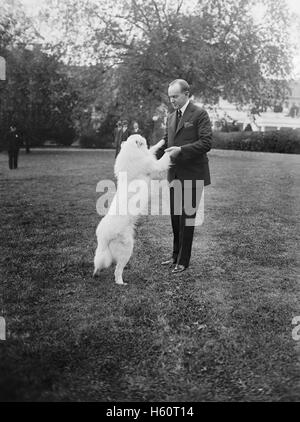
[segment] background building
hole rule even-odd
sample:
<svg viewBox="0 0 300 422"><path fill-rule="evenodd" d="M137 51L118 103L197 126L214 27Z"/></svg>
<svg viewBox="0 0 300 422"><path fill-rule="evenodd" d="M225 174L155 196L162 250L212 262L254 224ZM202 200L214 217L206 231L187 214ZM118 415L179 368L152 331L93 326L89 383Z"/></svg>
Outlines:
<svg viewBox="0 0 300 422"><path fill-rule="evenodd" d="M242 108L221 98L217 106L206 107L212 121L213 126L215 130L220 130L224 125L224 123L230 126L233 125L240 130L243 130L250 123L252 130L263 131L278 130L282 128L288 128L295 129L300 128L300 80L290 82L290 94L286 101L283 100L282 103L274 102L274 106L269 108L264 112L260 112L257 114L251 114L252 104Z"/></svg>

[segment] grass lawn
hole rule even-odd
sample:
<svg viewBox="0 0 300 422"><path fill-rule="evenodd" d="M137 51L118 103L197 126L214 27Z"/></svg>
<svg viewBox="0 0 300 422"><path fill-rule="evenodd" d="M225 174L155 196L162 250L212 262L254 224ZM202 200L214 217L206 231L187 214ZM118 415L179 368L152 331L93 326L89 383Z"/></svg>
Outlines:
<svg viewBox="0 0 300 422"><path fill-rule="evenodd" d="M112 268L105 270L97 280L92 278L94 252L96 244L95 229L99 219L95 207L97 198L96 185L99 180L112 177L113 151L34 151L28 155L21 153L19 170L9 172L5 153L0 154L0 240L1 290L0 314L6 318L8 340L0 342L0 400L50 401L295 401L300 399L300 343L292 339L292 318L299 314L299 286L296 281L299 202L299 170L299 156L235 151L213 150L209 155L213 183L205 192L205 224L196 229L190 271L172 277L167 269L159 267L160 262L171 254L172 235L169 217L144 217L137 231L134 254L124 277L129 286L114 285Z"/></svg>

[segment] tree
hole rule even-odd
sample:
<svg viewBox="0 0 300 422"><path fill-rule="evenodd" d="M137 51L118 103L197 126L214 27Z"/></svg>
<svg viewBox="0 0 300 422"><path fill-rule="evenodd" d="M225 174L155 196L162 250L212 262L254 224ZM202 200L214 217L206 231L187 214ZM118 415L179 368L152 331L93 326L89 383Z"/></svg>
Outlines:
<svg viewBox="0 0 300 422"><path fill-rule="evenodd" d="M69 144L74 139L74 132L71 118L73 108L76 102L76 90L71 88L68 77L63 66L53 54L49 55L42 51L40 43L41 39L33 23L25 14L21 4L15 1L13 8L10 2L5 1L3 11L0 18L0 53L7 61L7 80L0 84L0 103L1 139L3 144L4 134L11 121L14 120L24 135L25 140L31 139L34 143L42 143L46 137L54 137L63 143Z"/></svg>
<svg viewBox="0 0 300 422"><path fill-rule="evenodd" d="M1 5L0 26L0 56L4 58L6 63L7 62L9 50L20 43L24 44L31 40L32 40L32 33L30 24L26 17L21 5L17 1L14 9L10 1L4 0ZM0 147L3 147L5 135L9 121L10 112L7 101L7 93L10 88L7 87L8 81L0 81Z"/></svg>
<svg viewBox="0 0 300 422"><path fill-rule="evenodd" d="M7 127L13 119L17 124L19 129L23 131L25 138L30 138L31 142L39 144L43 142L46 138L52 137L65 144L71 143L75 134L72 130L72 111L77 99L76 92L71 89L68 79L61 65L54 56L49 56L40 51L39 46L35 46L31 50L20 47L13 48L6 51L7 69L7 82L1 86L1 121Z"/></svg>
<svg viewBox="0 0 300 422"><path fill-rule="evenodd" d="M2 54L7 48L21 46L25 47L38 40L41 40L41 36L36 29L32 20L26 14L23 6L21 2L17 0L12 1L8 0L2 0L1 4L0 27L0 54Z"/></svg>
<svg viewBox="0 0 300 422"><path fill-rule="evenodd" d="M14 112L30 132L40 137L52 131L61 132L77 123L80 131L90 126L90 112L92 107L96 108L100 117L102 136L104 131L111 132L115 120L120 117L141 120L149 130L156 109L161 103L168 104L167 87L170 80L181 77L189 81L195 96L210 104L217 102L220 97L239 104L255 104L256 108L267 107L275 98L284 98L287 92L287 79L291 70L291 48L288 42L288 31L290 19L284 0L264 0L264 15L260 23L254 20L252 10L255 5L262 4L257 0L198 0L192 9L188 0L118 0L111 2L104 0L50 0L37 21L33 21L26 16L20 2L16 1L13 8L5 0L0 21L0 51L8 60L9 84L0 86L1 98L5 98L5 104L0 103L0 114ZM51 41L42 40L40 22L49 26L56 39ZM36 44L37 40L43 43L41 50Z"/></svg>
<svg viewBox="0 0 300 422"><path fill-rule="evenodd" d="M103 1L88 1L68 0L62 4L55 3L55 13L50 2L47 14L48 22L59 21L59 29L65 40L51 47L57 51L69 61L81 61L101 63L105 72L112 74L112 91L116 93L119 107L124 110L130 108L136 113L143 114L146 108L150 112L160 101L167 102L165 94L168 82L174 78L183 77L191 83L195 95L200 96L204 102L215 103L221 95L224 99L244 104L250 101L259 102L262 90L273 80L277 91L284 97L287 92L286 80L291 70L291 50L288 41L289 14L284 0L268 0L264 1L265 15L259 24L255 22L251 9L260 2L253 0L199 0L194 9L188 9L188 2L181 0L170 2L163 0L117 0L114 4Z"/></svg>

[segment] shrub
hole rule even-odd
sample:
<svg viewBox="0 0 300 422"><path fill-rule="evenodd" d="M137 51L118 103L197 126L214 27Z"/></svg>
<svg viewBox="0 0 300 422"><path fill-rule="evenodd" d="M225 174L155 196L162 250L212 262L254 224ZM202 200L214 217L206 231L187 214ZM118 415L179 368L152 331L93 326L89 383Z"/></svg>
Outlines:
<svg viewBox="0 0 300 422"><path fill-rule="evenodd" d="M102 133L102 134L99 133L94 130L90 129L80 135L79 140L80 146L83 148L101 148L99 149L113 148L112 143L111 136Z"/></svg>
<svg viewBox="0 0 300 422"><path fill-rule="evenodd" d="M103 132L97 132L96 135L95 147L98 148L113 148L113 136L111 133L101 131Z"/></svg>
<svg viewBox="0 0 300 422"><path fill-rule="evenodd" d="M96 133L97 137L96 146L98 148L113 148L114 138L114 131L116 122L114 116L110 113L108 113L105 119Z"/></svg>
<svg viewBox="0 0 300 422"><path fill-rule="evenodd" d="M219 132L214 132L213 137L213 148L239 150L254 151L271 152L297 154L300 153L300 129L282 129L278 131L260 132L233 132L229 133Z"/></svg>
<svg viewBox="0 0 300 422"><path fill-rule="evenodd" d="M57 134L56 138L58 143L64 146L70 146L73 142L75 138L76 134L75 129L71 127L65 126L67 127L60 128L60 129Z"/></svg>
<svg viewBox="0 0 300 422"><path fill-rule="evenodd" d="M90 131L81 135L79 139L80 146L83 148L95 148L97 143L97 137L96 132L92 131Z"/></svg>

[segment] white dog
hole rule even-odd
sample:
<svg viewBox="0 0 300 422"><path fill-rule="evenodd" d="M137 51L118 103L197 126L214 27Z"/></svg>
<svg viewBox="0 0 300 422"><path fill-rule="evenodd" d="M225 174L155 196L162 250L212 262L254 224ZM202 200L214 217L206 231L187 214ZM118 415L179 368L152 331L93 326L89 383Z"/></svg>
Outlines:
<svg viewBox="0 0 300 422"><path fill-rule="evenodd" d="M126 142L122 143L121 149L115 163L114 171L118 181L117 190L108 212L98 225L96 232L98 244L94 259L94 275L103 268L107 268L114 262L116 263L115 276L115 282L118 284L124 284L122 276L124 268L132 255L134 243L134 231L135 225L141 212L137 215L136 210L132 211L128 205L128 201L134 194L128 189L129 185L136 182L136 186L140 186L140 201L141 205L138 210L144 210L148 205L148 186L152 177L157 173L168 169L170 165L170 158L168 153L165 153L161 159L157 160L154 153L166 142L162 140L148 150L146 141L141 135L131 135ZM121 213L117 211L120 204L124 210Z"/></svg>

